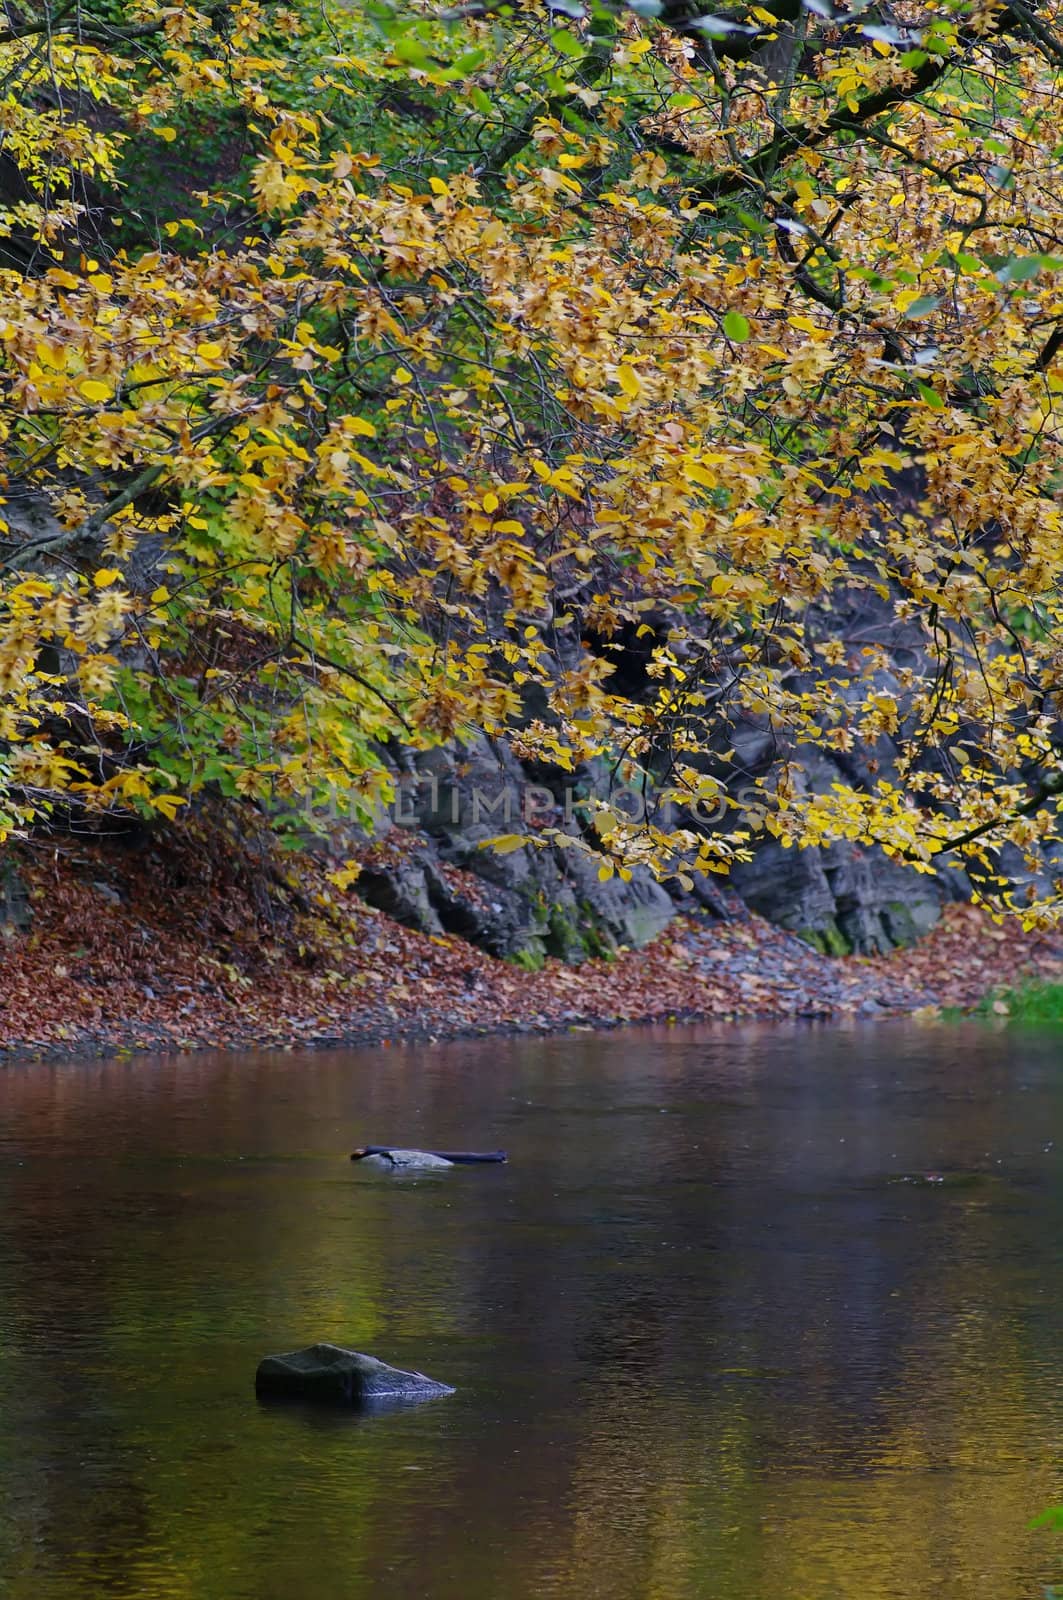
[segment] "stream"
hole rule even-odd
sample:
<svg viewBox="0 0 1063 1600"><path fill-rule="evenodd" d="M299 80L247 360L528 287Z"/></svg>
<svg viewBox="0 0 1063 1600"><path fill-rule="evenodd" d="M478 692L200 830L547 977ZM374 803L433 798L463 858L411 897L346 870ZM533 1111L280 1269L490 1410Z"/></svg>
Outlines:
<svg viewBox="0 0 1063 1600"><path fill-rule="evenodd" d="M219 1055L0 1066L0 1596L15 1600L428 1600L1037 1600L1063 1577L1063 1533L1028 1526L1040 1509L1063 1500L1063 1032L882 1024L846 1028L678 1028L355 1051ZM453 1397L372 1416L257 1402L252 1379L260 1357L322 1340L348 1345L455 1385ZM428 1148L508 1149L508 1165L393 1177L349 1162L356 1144L391 1142Z"/></svg>

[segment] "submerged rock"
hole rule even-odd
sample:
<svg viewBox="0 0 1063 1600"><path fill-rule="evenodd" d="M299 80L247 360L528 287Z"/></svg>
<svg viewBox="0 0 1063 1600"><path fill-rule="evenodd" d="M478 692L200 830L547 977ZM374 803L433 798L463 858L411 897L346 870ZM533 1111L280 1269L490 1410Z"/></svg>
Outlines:
<svg viewBox="0 0 1063 1600"><path fill-rule="evenodd" d="M454 1389L417 1372L394 1368L371 1356L326 1343L322 1343L293 1352L267 1357L259 1365L255 1378L256 1392L263 1396L299 1399L349 1406L372 1405L379 1402L412 1402L440 1397L454 1393Z"/></svg>

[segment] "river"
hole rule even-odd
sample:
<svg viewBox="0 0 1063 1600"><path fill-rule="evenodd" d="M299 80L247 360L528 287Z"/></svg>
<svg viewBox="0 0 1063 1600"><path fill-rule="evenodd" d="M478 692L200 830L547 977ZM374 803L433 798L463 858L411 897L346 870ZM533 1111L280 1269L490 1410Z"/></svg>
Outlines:
<svg viewBox="0 0 1063 1600"><path fill-rule="evenodd" d="M126 1060L0 1068L0 1593L8 1600L360 1600L385 1592L413 1600L1036 1600L1063 1575L1063 1532L1029 1529L1030 1517L1063 1494L1063 1034L889 1025L853 1029L689 1028L362 1051ZM260 1356L323 1339L350 1345L456 1385L454 1396L400 1412L361 1416L257 1403L252 1380ZM509 1149L509 1165L394 1179L348 1162L355 1144Z"/></svg>

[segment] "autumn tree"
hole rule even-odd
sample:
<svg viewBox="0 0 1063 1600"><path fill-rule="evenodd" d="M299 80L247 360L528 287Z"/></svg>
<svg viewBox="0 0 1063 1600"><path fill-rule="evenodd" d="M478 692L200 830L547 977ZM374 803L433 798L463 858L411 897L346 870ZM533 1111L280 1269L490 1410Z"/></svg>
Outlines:
<svg viewBox="0 0 1063 1600"><path fill-rule="evenodd" d="M758 822L789 844L862 839L926 869L945 850L994 879L1005 842L1040 866L1056 837L1061 789L1060 391L1063 386L1063 24L1057 4L968 0L723 7L709 15L687 0L511 5L276 5L243 0L192 8L8 0L3 64L0 412L5 493L0 670L4 828L56 825L72 813L132 809L168 816L209 788L273 809L297 797L370 806L392 783L386 751L486 732L564 770L596 755L685 805L690 826L632 825L600 803L596 846L615 868L722 869L747 842L750 806L709 830L692 825L699 799L733 806L738 726L764 731L771 757L745 776ZM816 749L846 759L850 780L820 792L802 776ZM642 691L625 686L620 645L642 640ZM1055 915L1051 893L1022 915Z"/></svg>

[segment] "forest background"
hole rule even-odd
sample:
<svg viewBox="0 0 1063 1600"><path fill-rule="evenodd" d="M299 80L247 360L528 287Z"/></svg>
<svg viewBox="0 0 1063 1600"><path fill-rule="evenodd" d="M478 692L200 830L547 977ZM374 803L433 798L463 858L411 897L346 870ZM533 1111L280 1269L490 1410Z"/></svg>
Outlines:
<svg viewBox="0 0 1063 1600"><path fill-rule="evenodd" d="M1057 844L1060 765L1060 392L1063 387L1063 22L1054 3L796 4L702 9L686 0L457 6L225 3L196 8L6 0L0 11L0 420L5 524L0 530L0 822L13 846L99 849L117 835L227 856L269 828L305 851L324 836L331 874L315 905L374 881L365 824L400 805L404 783L478 787L490 756L502 785L532 783L558 803L471 841L495 860L542 857L559 873L621 890L644 884L725 912L711 881L792 854L857 853L1043 930L1058 920ZM438 936L439 895L426 913L402 918Z"/></svg>

